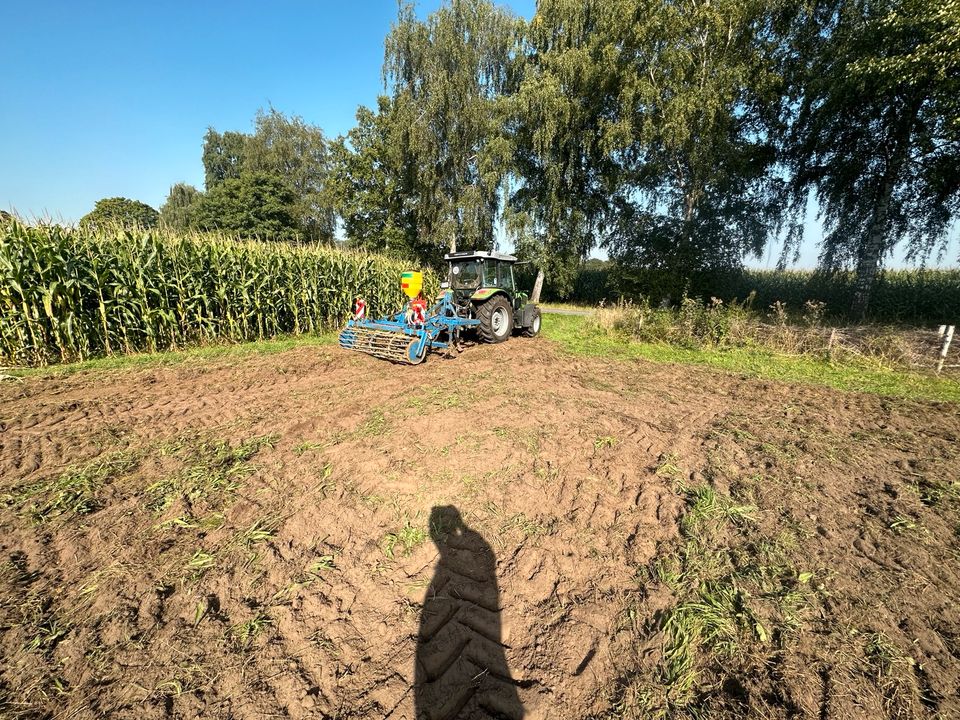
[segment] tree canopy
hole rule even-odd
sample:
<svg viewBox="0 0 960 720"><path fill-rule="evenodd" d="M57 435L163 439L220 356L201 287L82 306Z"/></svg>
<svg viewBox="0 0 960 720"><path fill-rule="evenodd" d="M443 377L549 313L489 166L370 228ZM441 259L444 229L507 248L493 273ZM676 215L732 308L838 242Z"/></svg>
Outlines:
<svg viewBox="0 0 960 720"><path fill-rule="evenodd" d="M97 201L93 210L81 218L79 222L80 226L86 228L101 228L115 226L148 228L155 227L159 222L159 214L157 210L142 202L122 197L112 197Z"/></svg>
<svg viewBox="0 0 960 720"><path fill-rule="evenodd" d="M198 198L190 210L191 226L203 230L217 230L267 240L296 239L296 224L297 197L283 180L269 173L244 172L235 178L229 178L219 183Z"/></svg>
<svg viewBox="0 0 960 720"><path fill-rule="evenodd" d="M293 200L284 216L290 224L283 229L283 235L313 241L331 241L336 227L336 216L326 184L331 162L329 144L321 129L307 123L299 116L288 117L272 108L268 111L257 112L252 135L229 130L221 133L210 127L204 137L203 157L206 191L211 192L226 182L244 180L239 186L235 182L230 193L217 195L216 202L226 208L231 198L239 198L238 187L265 189L264 178L270 176L285 186ZM245 215L245 208L229 208L231 217ZM280 222L280 216L272 213L273 222Z"/></svg>
<svg viewBox="0 0 960 720"><path fill-rule="evenodd" d="M508 85L522 22L508 11L486 0L451 0L422 21L417 20L412 3L403 4L385 43L384 74L392 90L392 143L397 143L411 181L407 188L420 244L491 248L500 211L502 184L509 169L511 149L505 125L503 95Z"/></svg>
<svg viewBox="0 0 960 720"><path fill-rule="evenodd" d="M413 174L409 171L410 161L395 138L399 133L391 99L382 95L376 111L362 106L357 110L357 125L332 145L332 169L329 181L329 189L343 223L346 236L351 245L381 252L410 257L429 263L435 262L446 245L444 241L417 232L413 186Z"/></svg>
<svg viewBox="0 0 960 720"><path fill-rule="evenodd" d="M194 186L183 183L177 183L171 187L167 199L160 209L160 219L165 225L178 230L186 230L192 227L192 209L202 194Z"/></svg>
<svg viewBox="0 0 960 720"><path fill-rule="evenodd" d="M782 240L784 264L796 254L810 197L815 197L825 225L821 262L825 269L848 268L858 272L857 311L863 313L884 258L898 245L918 261L943 252L960 204L960 0L828 0L803 5L780 0L540 0L529 23L489 0L447 0L422 18L404 1L384 44L384 93L374 108L359 107L354 128L332 142L315 126L272 110L258 112L252 133L207 131L203 146L206 192L176 184L163 209L164 222L178 226L217 227L275 237L330 241L341 229L348 244L436 264L453 247L490 248L506 234L518 252L557 287L571 286L577 266L600 246L619 267L689 278L699 273L740 268L745 259Z"/></svg>
<svg viewBox="0 0 960 720"><path fill-rule="evenodd" d="M898 244L905 241L909 257L922 258L945 249L948 233L960 210L960 44L960 1L909 0L870 2L851 0L826 4L816 12L800 18L801 24L792 37L797 60L792 91L798 109L783 144L791 165L794 212L800 213L810 191L816 193L826 230L821 262L827 268L855 266L858 280L854 312L862 315L868 310L870 290L885 257ZM787 252L797 247L798 235Z"/></svg>

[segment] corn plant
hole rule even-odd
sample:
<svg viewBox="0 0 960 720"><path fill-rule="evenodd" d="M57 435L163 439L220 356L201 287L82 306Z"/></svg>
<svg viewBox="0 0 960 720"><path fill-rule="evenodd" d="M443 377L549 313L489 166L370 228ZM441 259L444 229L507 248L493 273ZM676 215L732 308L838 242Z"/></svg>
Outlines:
<svg viewBox="0 0 960 720"><path fill-rule="evenodd" d="M364 297L371 315L397 311L404 301L398 278L408 266L386 257L322 246L293 246L288 244L238 240L224 235L176 235L166 230L81 230L52 225L26 226L12 219L0 222L0 363L19 365L39 365L121 353L175 349L200 343L260 340L286 334L314 333L343 324L357 295ZM427 272L428 290L436 290L437 276Z"/></svg>

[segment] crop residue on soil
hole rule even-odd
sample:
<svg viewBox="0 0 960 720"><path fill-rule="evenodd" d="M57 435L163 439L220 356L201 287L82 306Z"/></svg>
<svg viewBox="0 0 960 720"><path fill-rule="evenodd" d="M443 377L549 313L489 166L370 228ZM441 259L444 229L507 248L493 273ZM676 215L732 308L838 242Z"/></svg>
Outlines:
<svg viewBox="0 0 960 720"><path fill-rule="evenodd" d="M10 717L409 718L498 717L563 718L685 716L851 718L960 716L960 443L958 408L750 380L688 367L586 360L560 355L547 340L518 340L407 368L328 348L301 348L276 355L28 381L0 386L0 713Z"/></svg>

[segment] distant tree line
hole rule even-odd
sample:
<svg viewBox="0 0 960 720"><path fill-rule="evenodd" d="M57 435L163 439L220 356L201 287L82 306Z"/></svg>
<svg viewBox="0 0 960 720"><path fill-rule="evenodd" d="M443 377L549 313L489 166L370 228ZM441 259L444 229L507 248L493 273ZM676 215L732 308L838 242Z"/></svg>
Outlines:
<svg viewBox="0 0 960 720"><path fill-rule="evenodd" d="M854 269L853 312L864 315L883 260L900 244L917 260L943 255L960 208L960 0L826 0L799 4L782 0L720 0L680 3L670 0L540 0L530 22L487 0L449 0L423 20L404 4L385 42L384 76L387 90L374 109L359 107L356 127L333 141L302 120L272 111L258 113L253 134L209 130L204 140L205 190L175 184L159 215L164 223L181 228L215 228L273 238L330 241L340 221L347 243L435 264L449 247L493 247L501 227L553 288L571 288L578 267L594 248L602 246L620 267L685 276L738 269L774 241L783 243L782 266L796 259L809 200L817 200L825 230L820 259L823 270Z"/></svg>

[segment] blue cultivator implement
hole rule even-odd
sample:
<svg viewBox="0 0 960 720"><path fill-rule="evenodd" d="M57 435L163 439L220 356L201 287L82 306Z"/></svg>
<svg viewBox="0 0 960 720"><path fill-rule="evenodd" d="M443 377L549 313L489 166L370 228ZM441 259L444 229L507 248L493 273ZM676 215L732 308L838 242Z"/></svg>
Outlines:
<svg viewBox="0 0 960 720"><path fill-rule="evenodd" d="M413 273L404 273L403 290L411 299L406 308L395 315L377 320L368 320L362 317L362 303L355 318L349 321L339 336L339 347L366 353L379 358L410 364L419 364L424 360L429 350L449 348L457 344L461 330L478 326L479 320L460 317L453 301L453 294L449 290L444 293L436 304L428 309L420 293L420 278L412 278Z"/></svg>

